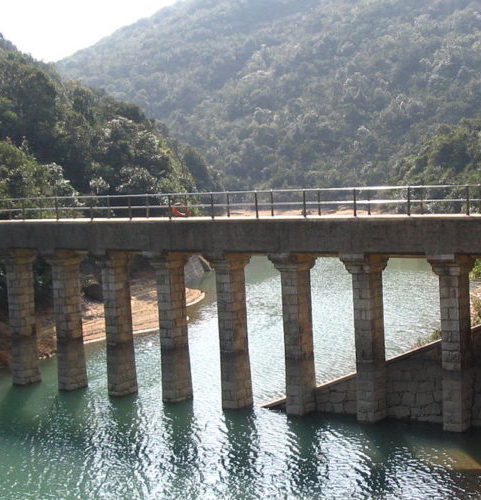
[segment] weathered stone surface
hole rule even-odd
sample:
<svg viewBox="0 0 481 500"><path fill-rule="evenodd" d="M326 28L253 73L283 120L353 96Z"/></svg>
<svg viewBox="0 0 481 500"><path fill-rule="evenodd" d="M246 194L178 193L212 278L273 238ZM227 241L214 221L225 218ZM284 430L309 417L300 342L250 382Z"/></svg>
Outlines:
<svg viewBox="0 0 481 500"><path fill-rule="evenodd" d="M424 346L392 359L386 362L386 416L397 419L438 423L441 421L442 408L441 373L442 375L440 342ZM316 388L317 410L323 412L332 412L344 414L356 414L359 383L357 379L358 375L354 373L320 386ZM364 396L369 395L370 391L363 391ZM479 400L479 409L481 412L481 394ZM370 385L363 382L361 387Z"/></svg>
<svg viewBox="0 0 481 500"><path fill-rule="evenodd" d="M434 216L390 217L373 215L368 217L328 217L307 219L281 218L256 220L247 218L211 221L193 218L182 220L151 219L147 220L78 220L0 221L0 249L21 248L51 251L55 248L87 250L97 255L109 249L158 253L167 251L210 254L228 252L240 252L249 254L288 253L304 253L332 255L359 253L369 253L389 255L426 255L467 254L480 255L481 227L481 216Z"/></svg>
<svg viewBox="0 0 481 500"><path fill-rule="evenodd" d="M181 254L171 253L163 255L152 257L150 261L156 272L157 284L157 295L159 315L159 330L161 350L162 396L164 402L177 402L192 398L192 385L189 350L185 289L184 267L188 256Z"/></svg>
<svg viewBox="0 0 481 500"><path fill-rule="evenodd" d="M36 252L31 250L12 250L1 256L6 269L9 312L9 320L11 335L12 356L11 367L13 381L14 385L26 385L40 381L41 377L38 360L37 337L36 329L34 295L32 263L36 256Z"/></svg>
<svg viewBox="0 0 481 500"><path fill-rule="evenodd" d="M52 280L55 322L56 326L58 379L59 389L64 390L73 390L87 386L88 382L83 340L79 267L80 263L83 259L83 255L77 252L69 251L58 251L45 257L52 267Z"/></svg>
<svg viewBox="0 0 481 500"><path fill-rule="evenodd" d="M439 277L439 285L442 339L443 393L443 426L445 430L462 432L471 426L473 372L472 371L472 356L470 314L469 274L474 262L472 258L468 256L451 255L429 256L433 270Z"/></svg>
<svg viewBox="0 0 481 500"><path fill-rule="evenodd" d="M220 348L222 405L224 409L237 409L252 406L253 402L250 363L249 359L244 267L249 262L250 256L239 254L228 254L224 255L206 255L207 259L215 270L216 280L218 319Z"/></svg>
<svg viewBox="0 0 481 500"><path fill-rule="evenodd" d="M286 370L286 413L293 415L301 415L314 411L316 406L315 393L315 373L312 326L310 270L316 261L313 256L290 254L270 254L269 258L281 275L281 284Z"/></svg>
<svg viewBox="0 0 481 500"><path fill-rule="evenodd" d="M102 281L104 301L107 359L108 391L111 396L122 396L137 392L137 381L133 338L130 289L128 272L129 254L125 252L111 251L99 258L102 266Z"/></svg>
<svg viewBox="0 0 481 500"><path fill-rule="evenodd" d="M356 357L357 381L357 417L359 421L370 422L375 422L382 419L386 416L386 393L385 352L383 306L382 285L382 272L387 263L387 258L379 255L349 254L341 254L340 257L346 268L352 276Z"/></svg>

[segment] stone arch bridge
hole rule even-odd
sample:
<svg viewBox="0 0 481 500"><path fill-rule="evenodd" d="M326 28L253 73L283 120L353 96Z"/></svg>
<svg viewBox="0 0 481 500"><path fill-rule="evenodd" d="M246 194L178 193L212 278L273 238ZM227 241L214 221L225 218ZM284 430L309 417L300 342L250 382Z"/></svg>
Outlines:
<svg viewBox="0 0 481 500"><path fill-rule="evenodd" d="M163 398L167 402L176 402L192 397L192 392L185 299L184 265L189 255L202 253L212 265L216 275L220 348L222 404L227 410L252 406L252 395L246 314L244 268L252 255L267 255L281 274L286 374L286 413L299 416L315 410L356 415L362 422L375 422L387 417L442 423L445 430L463 431L473 425L481 425L481 357L477 333L470 324L469 274L475 258L481 256L481 215L388 215L295 217L194 217L170 220L165 218L7 220L0 222L0 252L6 268L13 357L11 367L13 383L23 385L38 382L41 377L37 357L32 278L32 263L38 254L44 256L52 267L55 318L58 347L58 383L61 390L74 390L87 385L80 310L79 264L87 253L97 256L102 264L109 394L117 397L137 391L128 276L129 257L134 253L141 253L149 258L157 277ZM428 260L439 279L442 340L386 362L384 344L382 274L389 257L421 257ZM318 256L338 257L352 276L356 362L356 373L316 388L312 332L310 270Z"/></svg>

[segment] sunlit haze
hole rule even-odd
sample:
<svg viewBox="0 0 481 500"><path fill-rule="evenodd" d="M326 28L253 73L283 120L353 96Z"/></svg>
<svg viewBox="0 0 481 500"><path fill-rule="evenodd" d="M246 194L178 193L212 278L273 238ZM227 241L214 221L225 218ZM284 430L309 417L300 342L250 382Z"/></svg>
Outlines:
<svg viewBox="0 0 481 500"><path fill-rule="evenodd" d="M137 0L130 2L123 0L85 0L81 1L63 0L17 0L13 2L3 2L0 11L0 32L7 39L16 45L18 49L46 62L56 61L92 44L121 27L133 23L142 18L150 16L162 8L174 4L177 0Z"/></svg>

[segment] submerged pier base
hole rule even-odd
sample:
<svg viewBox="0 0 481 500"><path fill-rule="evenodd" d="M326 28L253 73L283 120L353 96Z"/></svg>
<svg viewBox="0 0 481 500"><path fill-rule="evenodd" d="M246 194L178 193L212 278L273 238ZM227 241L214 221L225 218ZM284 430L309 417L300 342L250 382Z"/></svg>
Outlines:
<svg viewBox="0 0 481 500"><path fill-rule="evenodd" d="M138 392L132 324L131 301L128 268L130 255L126 252L110 251L101 259L102 267L102 283L104 303L106 336L108 391L110 396L122 396Z"/></svg>
<svg viewBox="0 0 481 500"><path fill-rule="evenodd" d="M314 411L316 406L315 397L315 374L313 340L310 271L315 262L315 257L301 254L270 254L269 258L281 275L281 283L286 377L286 412L290 415L302 415Z"/></svg>
<svg viewBox="0 0 481 500"><path fill-rule="evenodd" d="M227 409L238 409L252 406L253 402L252 387L248 343L244 268L249 261L250 257L242 254L228 254L221 256L213 256L207 257L215 271L216 281L219 335L221 372L222 408Z"/></svg>
<svg viewBox="0 0 481 500"><path fill-rule="evenodd" d="M36 252L31 250L11 250L1 258L5 264L8 294L9 322L10 326L12 355L11 368L14 385L28 385L41 380L38 357L33 278L32 264L36 257Z"/></svg>
<svg viewBox="0 0 481 500"><path fill-rule="evenodd" d="M188 256L184 254L172 253L151 257L150 262L156 273L159 317L159 329L161 350L162 396L164 402L177 402L192 398L193 393L188 338L184 269Z"/></svg>

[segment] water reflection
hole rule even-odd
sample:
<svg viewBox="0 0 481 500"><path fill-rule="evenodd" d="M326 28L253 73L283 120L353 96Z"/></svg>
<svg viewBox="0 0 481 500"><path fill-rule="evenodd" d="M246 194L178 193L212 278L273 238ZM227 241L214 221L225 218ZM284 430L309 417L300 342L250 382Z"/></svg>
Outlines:
<svg viewBox="0 0 481 500"><path fill-rule="evenodd" d="M255 415L252 410L243 410L239 411L224 411L224 435L223 444L221 450L221 460L223 468L225 472L225 484L226 492L234 498L243 498L247 491L255 491L259 478L258 458L259 440L259 436L257 431Z"/></svg>
<svg viewBox="0 0 481 500"><path fill-rule="evenodd" d="M459 436L442 433L439 426L386 422L371 426L358 424L354 418L319 415L297 418L259 408L260 404L284 392L284 365L279 276L264 259L253 258L247 270L248 327L256 407L250 411L222 412L220 397L219 351L215 299L212 277L207 278L207 300L188 311L192 319L189 329L195 400L177 405L162 404L161 397L160 349L157 336L137 337L135 344L140 394L124 398L107 397L105 345L87 345L89 388L73 393L57 393L56 363L53 359L41 363L44 382L27 388L11 387L10 378L0 373L0 476L2 480L0 498L17 499L59 498L146 499L211 499L234 500L267 499L480 498L481 430ZM313 310L317 376L322 380L345 374L353 364L352 303L350 276L336 259L319 259L312 272ZM424 263L391 261L385 272L386 331L389 356L409 348L424 331L429 332L438 319L437 283Z"/></svg>

